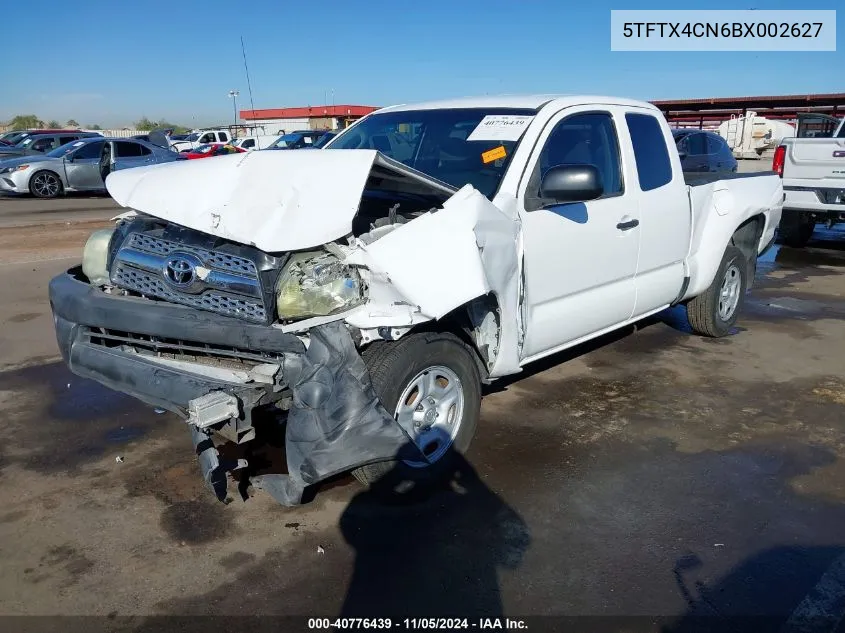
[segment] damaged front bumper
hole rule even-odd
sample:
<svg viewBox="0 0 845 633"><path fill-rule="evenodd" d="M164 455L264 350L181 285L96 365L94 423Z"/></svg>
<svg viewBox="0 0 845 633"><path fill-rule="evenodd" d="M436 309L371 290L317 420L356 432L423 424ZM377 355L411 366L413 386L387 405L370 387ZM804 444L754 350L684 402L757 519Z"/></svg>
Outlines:
<svg viewBox="0 0 845 633"><path fill-rule="evenodd" d="M247 465L243 460L223 462L210 438L216 431L237 442L253 440L252 413L257 409L290 399L285 432L288 474L270 474L252 478L252 483L286 505L300 504L304 488L330 476L369 463L391 459L402 448L413 444L405 431L386 411L373 391L366 367L344 325L338 321L310 329L308 349L299 337L270 326L252 324L208 312L159 301L107 293L87 283L79 269L73 269L51 280L50 295L59 349L71 372L180 415L188 421L204 478L220 500L226 499L227 472ZM227 369L225 361L249 359L253 370Z"/></svg>

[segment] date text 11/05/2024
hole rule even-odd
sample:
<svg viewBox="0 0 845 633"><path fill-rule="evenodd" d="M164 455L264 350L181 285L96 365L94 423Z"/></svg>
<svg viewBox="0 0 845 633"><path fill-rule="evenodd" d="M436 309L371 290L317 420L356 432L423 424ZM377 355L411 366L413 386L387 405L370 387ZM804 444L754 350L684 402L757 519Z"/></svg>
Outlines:
<svg viewBox="0 0 845 633"><path fill-rule="evenodd" d="M404 618L399 620L387 618L308 618L308 630L340 629L344 630L369 629L429 630L527 630L527 624L521 619L503 618L479 618L475 619L461 618Z"/></svg>

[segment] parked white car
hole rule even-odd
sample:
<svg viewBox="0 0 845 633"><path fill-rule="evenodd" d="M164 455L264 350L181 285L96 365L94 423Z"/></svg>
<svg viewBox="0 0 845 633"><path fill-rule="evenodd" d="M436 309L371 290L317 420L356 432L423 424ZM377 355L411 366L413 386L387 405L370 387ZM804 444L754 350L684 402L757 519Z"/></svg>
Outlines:
<svg viewBox="0 0 845 633"><path fill-rule="evenodd" d="M685 182L671 131L659 110L645 102L609 97L505 96L388 107L367 116L334 138L322 152L263 151L110 174L106 186L116 202L133 211L112 229L95 233L84 248L83 265L53 279L50 292L60 350L72 371L186 418L205 478L220 499L226 499L226 472L236 468L283 504L299 504L305 487L348 469L367 484L391 471L398 481L425 483L449 467L455 451L466 451L480 421L481 385L518 372L530 363L673 306L685 303L693 331L718 338L731 332L753 277L758 256L772 243L781 212L782 186L776 174L698 177L693 187ZM209 438L214 432L238 443L253 440L255 411L285 412L288 475L255 475L246 461L224 461Z"/></svg>
<svg viewBox="0 0 845 633"><path fill-rule="evenodd" d="M256 136L248 136L235 139L232 144L248 151L266 149L278 139L280 135L260 135Z"/></svg>
<svg viewBox="0 0 845 633"><path fill-rule="evenodd" d="M817 223L824 222L830 226L845 220L845 117L830 137L798 138L785 138L775 152L772 169L782 177L785 199L780 232L786 245L803 248L809 241Z"/></svg>
<svg viewBox="0 0 845 633"><path fill-rule="evenodd" d="M185 140L171 140L171 148L178 152L187 151L208 144L223 144L231 142L232 136L228 130L218 129L220 130L205 130L192 132Z"/></svg>

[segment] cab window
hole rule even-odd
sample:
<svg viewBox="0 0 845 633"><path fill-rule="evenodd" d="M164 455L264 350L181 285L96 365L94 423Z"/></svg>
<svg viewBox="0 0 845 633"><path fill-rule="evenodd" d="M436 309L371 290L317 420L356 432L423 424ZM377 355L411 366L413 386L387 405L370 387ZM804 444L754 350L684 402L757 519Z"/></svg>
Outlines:
<svg viewBox="0 0 845 633"><path fill-rule="evenodd" d="M525 209L530 210L541 208L544 202L539 195L540 184L545 173L554 166L569 164L591 164L598 170L604 190L602 198L620 195L624 190L621 167L618 138L612 116L606 112L593 112L570 116L557 124L549 136L541 152L539 159L529 182Z"/></svg>

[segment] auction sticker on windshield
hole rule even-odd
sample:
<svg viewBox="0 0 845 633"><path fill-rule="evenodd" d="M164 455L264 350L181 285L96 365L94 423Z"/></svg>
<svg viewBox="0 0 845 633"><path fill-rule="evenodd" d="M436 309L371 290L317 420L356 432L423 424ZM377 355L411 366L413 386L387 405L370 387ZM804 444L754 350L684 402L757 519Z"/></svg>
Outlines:
<svg viewBox="0 0 845 633"><path fill-rule="evenodd" d="M494 140L505 141L517 141L530 123L534 116L527 115L486 115L467 138L467 141L490 141Z"/></svg>
<svg viewBox="0 0 845 633"><path fill-rule="evenodd" d="M497 147L488 151L482 153L481 155L483 164L486 164L506 157L506 152L505 147L501 145Z"/></svg>

